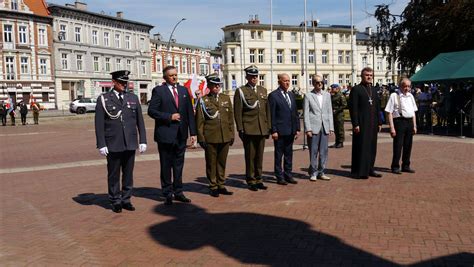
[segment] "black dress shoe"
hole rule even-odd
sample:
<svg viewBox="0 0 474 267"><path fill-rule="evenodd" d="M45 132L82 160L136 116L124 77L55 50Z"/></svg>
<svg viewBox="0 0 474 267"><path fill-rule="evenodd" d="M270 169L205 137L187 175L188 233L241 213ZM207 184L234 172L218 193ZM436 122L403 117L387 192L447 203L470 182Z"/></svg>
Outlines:
<svg viewBox="0 0 474 267"><path fill-rule="evenodd" d="M248 187L249 190L254 191L258 191L258 189L256 185L254 184L249 184Z"/></svg>
<svg viewBox="0 0 474 267"><path fill-rule="evenodd" d="M353 177L356 179L368 179L368 176L364 176L354 175Z"/></svg>
<svg viewBox="0 0 474 267"><path fill-rule="evenodd" d="M182 194L181 195L177 195L175 196L175 200L178 201L186 203L190 203L191 201L190 199L186 197Z"/></svg>
<svg viewBox="0 0 474 267"><path fill-rule="evenodd" d="M392 169L392 173L397 174L401 174L401 173L400 169L396 168L398 169Z"/></svg>
<svg viewBox="0 0 474 267"><path fill-rule="evenodd" d="M374 172L370 172L369 175L369 176L373 177L380 178L383 176L381 174Z"/></svg>
<svg viewBox="0 0 474 267"><path fill-rule="evenodd" d="M135 207L131 204L133 203L124 203L123 205L122 203L122 208L129 211L135 211Z"/></svg>
<svg viewBox="0 0 474 267"><path fill-rule="evenodd" d="M278 179L277 182L277 184L282 185L286 185L289 183L287 182L286 181L282 179Z"/></svg>
<svg viewBox="0 0 474 267"><path fill-rule="evenodd" d="M287 178L284 180L288 183L293 184L297 184L298 182L293 178Z"/></svg>
<svg viewBox="0 0 474 267"><path fill-rule="evenodd" d="M218 189L211 189L210 191L210 195L213 197L219 197L219 193Z"/></svg>
<svg viewBox="0 0 474 267"><path fill-rule="evenodd" d="M168 196L167 198L166 196L166 199L164 203L166 205L172 205L173 203L172 199L173 200L172 196Z"/></svg>
<svg viewBox="0 0 474 267"><path fill-rule="evenodd" d="M336 148L337 144L332 144L334 145L330 145L329 148Z"/></svg>
<svg viewBox="0 0 474 267"><path fill-rule="evenodd" d="M229 191L225 188L219 188L218 190L219 194L226 195L233 195L233 192Z"/></svg>
<svg viewBox="0 0 474 267"><path fill-rule="evenodd" d="M404 168L400 171L410 173L415 173L415 170L408 168Z"/></svg>
<svg viewBox="0 0 474 267"><path fill-rule="evenodd" d="M116 213L121 213L122 211L122 205L120 204L112 204L112 211Z"/></svg>
<svg viewBox="0 0 474 267"><path fill-rule="evenodd" d="M344 148L343 143L339 143L335 145L335 148L343 148L343 146Z"/></svg>
<svg viewBox="0 0 474 267"><path fill-rule="evenodd" d="M262 183L257 183L256 186L257 188L263 190L267 190L265 189L269 188Z"/></svg>

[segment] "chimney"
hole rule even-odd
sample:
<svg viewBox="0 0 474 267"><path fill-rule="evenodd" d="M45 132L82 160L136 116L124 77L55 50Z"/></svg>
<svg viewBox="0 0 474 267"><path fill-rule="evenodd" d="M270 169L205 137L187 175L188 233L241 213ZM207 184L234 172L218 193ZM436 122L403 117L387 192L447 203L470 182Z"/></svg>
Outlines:
<svg viewBox="0 0 474 267"><path fill-rule="evenodd" d="M87 4L79 1L75 1L75 5L76 9L82 10L85 11L87 10Z"/></svg>
<svg viewBox="0 0 474 267"><path fill-rule="evenodd" d="M157 33L153 34L153 39L159 41L161 41L161 37L162 38L160 33Z"/></svg>
<svg viewBox="0 0 474 267"><path fill-rule="evenodd" d="M249 19L248 23L251 24L260 24L260 21L258 19L258 15L253 15L255 16L250 15L249 18Z"/></svg>
<svg viewBox="0 0 474 267"><path fill-rule="evenodd" d="M75 8L75 5L73 4L66 3L65 5L66 7L70 7Z"/></svg>
<svg viewBox="0 0 474 267"><path fill-rule="evenodd" d="M372 34L372 28L370 27L366 27L366 31L365 29L366 35L367 33L370 37Z"/></svg>
<svg viewBox="0 0 474 267"><path fill-rule="evenodd" d="M116 17L122 19L123 17L123 12L122 11L118 11L117 13L116 11Z"/></svg>
<svg viewBox="0 0 474 267"><path fill-rule="evenodd" d="M255 16L254 24L260 24L260 22L257 13Z"/></svg>

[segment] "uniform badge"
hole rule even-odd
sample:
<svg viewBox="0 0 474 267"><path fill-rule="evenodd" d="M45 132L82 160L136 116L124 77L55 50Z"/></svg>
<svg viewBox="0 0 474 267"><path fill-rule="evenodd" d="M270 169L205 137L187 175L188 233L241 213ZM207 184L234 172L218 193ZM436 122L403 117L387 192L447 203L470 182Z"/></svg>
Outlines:
<svg viewBox="0 0 474 267"><path fill-rule="evenodd" d="M117 108L114 106L111 108L114 110Z"/></svg>
<svg viewBox="0 0 474 267"><path fill-rule="evenodd" d="M108 101L108 98L105 98L105 101Z"/></svg>

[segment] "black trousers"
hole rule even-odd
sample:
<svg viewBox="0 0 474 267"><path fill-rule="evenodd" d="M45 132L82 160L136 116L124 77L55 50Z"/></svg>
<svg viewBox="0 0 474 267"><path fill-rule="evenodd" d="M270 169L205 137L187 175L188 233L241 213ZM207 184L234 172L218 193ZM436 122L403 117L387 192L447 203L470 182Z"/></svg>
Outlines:
<svg viewBox="0 0 474 267"><path fill-rule="evenodd" d="M24 126L26 124L26 120L27 114L21 114L21 121Z"/></svg>
<svg viewBox="0 0 474 267"><path fill-rule="evenodd" d="M3 126L5 126L6 125L7 115L1 115L0 118L1 116L1 121Z"/></svg>
<svg viewBox="0 0 474 267"><path fill-rule="evenodd" d="M135 157L135 150L129 150L121 152L110 152L107 156L108 182L108 191L109 199L112 204L130 203L130 199L132 194L133 182L133 173ZM122 170L122 189L120 192L120 173Z"/></svg>
<svg viewBox="0 0 474 267"><path fill-rule="evenodd" d="M184 164L184 158L186 147L186 139L179 139L174 143L164 143L158 142L158 150L160 158L160 176L162 191L164 197L170 197L174 192L175 196L177 195L183 195L183 190L182 175Z"/></svg>
<svg viewBox="0 0 474 267"><path fill-rule="evenodd" d="M293 151L294 135L286 135L282 136L278 136L278 140L274 140L274 148L275 146L274 155L274 172L277 179L280 180L292 178L292 163ZM282 167L282 157L284 161L283 166L283 170Z"/></svg>
<svg viewBox="0 0 474 267"><path fill-rule="evenodd" d="M393 139L393 155L391 167L393 169L400 169L400 159L402 156L402 169L408 169L410 166L410 160L413 138L413 129L414 127L412 118L397 118L393 119L396 135Z"/></svg>

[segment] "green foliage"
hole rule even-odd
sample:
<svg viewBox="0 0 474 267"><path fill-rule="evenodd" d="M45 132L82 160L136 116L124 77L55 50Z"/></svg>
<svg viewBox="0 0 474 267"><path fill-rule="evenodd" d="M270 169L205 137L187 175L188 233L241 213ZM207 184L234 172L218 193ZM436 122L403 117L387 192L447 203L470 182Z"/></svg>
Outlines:
<svg viewBox="0 0 474 267"><path fill-rule="evenodd" d="M427 63L439 53L474 49L474 0L411 0L400 16L391 14L388 5L378 5L374 15L378 22L378 32L376 40L376 47L381 50L389 57L390 61L395 60L401 63L410 73L414 72L416 67Z"/></svg>

